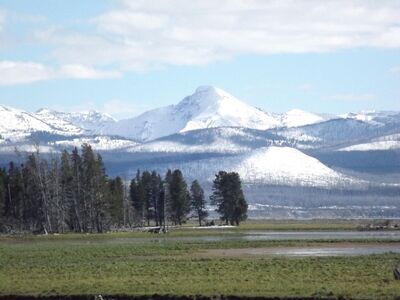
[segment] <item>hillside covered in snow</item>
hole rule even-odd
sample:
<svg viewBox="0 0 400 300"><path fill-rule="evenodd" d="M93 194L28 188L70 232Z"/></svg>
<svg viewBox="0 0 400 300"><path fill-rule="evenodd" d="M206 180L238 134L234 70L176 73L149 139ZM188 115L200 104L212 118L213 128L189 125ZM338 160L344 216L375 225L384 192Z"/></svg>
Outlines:
<svg viewBox="0 0 400 300"><path fill-rule="evenodd" d="M365 181L359 173L393 173L400 168L400 112L368 112L350 113L338 116L312 113L294 109L282 114L270 113L251 106L219 88L208 86L202 86L176 104L148 111L136 117L118 121L106 114L93 111L70 113L44 109L32 113L0 105L0 161L4 164L17 152L21 154L39 150L43 153L55 153L88 143L103 155L106 163L115 174L132 174L138 169L156 169L161 172L169 168L181 168L192 177L210 181L214 173L220 169L238 171L246 182L261 184L281 184L315 186L330 186L358 184Z"/></svg>

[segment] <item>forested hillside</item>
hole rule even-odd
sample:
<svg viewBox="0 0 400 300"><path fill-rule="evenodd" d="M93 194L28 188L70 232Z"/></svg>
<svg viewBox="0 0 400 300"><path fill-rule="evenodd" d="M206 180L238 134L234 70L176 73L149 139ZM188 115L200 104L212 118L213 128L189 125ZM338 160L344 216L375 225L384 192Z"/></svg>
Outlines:
<svg viewBox="0 0 400 300"><path fill-rule="evenodd" d="M138 226L165 226L166 224L181 225L191 217L197 218L200 226L207 216L205 194L197 180L189 187L179 168L173 171L169 170L165 175L147 171L142 172L138 170L136 176L127 182L120 177L108 178L102 156L94 152L90 144L83 144L80 152L77 148L70 152L64 150L60 156L55 155L50 158L42 158L38 152L28 155L22 164L10 162L8 168L0 170L0 232L24 232L47 233L74 232L102 232ZM224 173L217 176L220 181L214 183L214 195L218 195L218 205L227 209L218 208L223 221L237 224L246 218L247 205L242 192L240 179L238 173ZM226 191L233 188L240 197L240 203ZM240 214L235 207L240 204ZM235 178L235 182L230 181L230 177ZM226 184L221 184L222 178Z"/></svg>

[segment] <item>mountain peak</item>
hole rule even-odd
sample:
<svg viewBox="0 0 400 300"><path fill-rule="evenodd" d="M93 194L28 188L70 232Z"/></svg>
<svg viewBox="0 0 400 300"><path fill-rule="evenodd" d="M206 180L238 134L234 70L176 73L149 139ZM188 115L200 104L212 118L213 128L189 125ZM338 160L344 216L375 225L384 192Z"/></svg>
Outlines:
<svg viewBox="0 0 400 300"><path fill-rule="evenodd" d="M218 88L215 87L210 85L203 85L198 87L197 87L195 91L195 93L206 93L215 92L213 93L217 92Z"/></svg>
<svg viewBox="0 0 400 300"><path fill-rule="evenodd" d="M46 108L42 108L38 109L35 113L36 114L54 114L55 112L54 110Z"/></svg>
<svg viewBox="0 0 400 300"><path fill-rule="evenodd" d="M325 120L330 119L329 118L316 114L301 110L302 109L294 109L287 111L285 114L281 115L281 122L283 126L288 127L296 127L313 124L321 122Z"/></svg>
<svg viewBox="0 0 400 300"><path fill-rule="evenodd" d="M176 105L177 108L183 105L187 105L200 106L200 109L204 109L212 105L220 104L223 100L237 103L242 102L231 95L227 92L219 88L213 86L205 85L203 86L199 86L192 95L185 97L181 102Z"/></svg>

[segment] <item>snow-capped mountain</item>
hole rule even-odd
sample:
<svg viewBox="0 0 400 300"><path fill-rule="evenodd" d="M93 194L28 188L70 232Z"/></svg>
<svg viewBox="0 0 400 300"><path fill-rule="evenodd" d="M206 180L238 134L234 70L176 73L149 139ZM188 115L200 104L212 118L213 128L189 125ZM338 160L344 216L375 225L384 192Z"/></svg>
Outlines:
<svg viewBox="0 0 400 300"><path fill-rule="evenodd" d="M298 127L322 122L330 119L332 118L325 115L316 114L308 112L298 109L293 109L281 115L279 119L280 119L281 126L290 127Z"/></svg>
<svg viewBox="0 0 400 300"><path fill-rule="evenodd" d="M29 136L33 133L44 132L60 135L70 136L74 135L91 134L100 131L103 127L116 122L111 116L94 111L83 112L79 113L71 113L59 112L47 109L41 109L34 113L32 113L9 107L0 105L0 133L3 138L8 138L13 140L19 137Z"/></svg>
<svg viewBox="0 0 400 300"><path fill-rule="evenodd" d="M64 132L66 134L73 135L77 135L82 134L86 131L84 129L72 123L65 118L63 118L64 114L65 113L60 113L52 110L46 109L41 109L31 115L52 127L54 129L60 132Z"/></svg>
<svg viewBox="0 0 400 300"><path fill-rule="evenodd" d="M43 120L43 121L56 127L59 127L65 131L72 132L76 134L84 133L98 133L105 127L116 122L114 118L107 114L98 112L93 110L81 112L69 112L71 113L57 111L48 109L39 109L34 115L39 119Z"/></svg>
<svg viewBox="0 0 400 300"><path fill-rule="evenodd" d="M128 138L132 138L141 141L148 141L178 133L207 128L236 127L264 130L283 127L295 127L313 124L325 121L331 118L326 116L307 112L297 109L292 110L280 115L266 112L245 103L236 98L222 89L210 86L199 86L192 95L186 97L176 105L172 105L148 111L137 117L129 119L122 120L104 128L101 132L105 134L119 135Z"/></svg>
<svg viewBox="0 0 400 300"><path fill-rule="evenodd" d="M363 112L335 117L311 113L295 109L283 114L271 114L246 104L219 88L203 86L177 104L149 111L135 118L119 121L114 120L111 116L97 112L69 113L45 109L30 113L0 105L0 155L13 155L16 148L20 153L34 151L39 146L42 153L56 153L65 148L78 147L83 143L88 143L105 156L105 163L118 162L118 171L129 172L136 169L181 168L189 174L198 175L200 179L210 178L215 171L222 170L239 171L245 180L249 182L278 183L293 182L322 186L343 181L347 182L348 178L334 169L348 169L352 171L364 170L368 160L367 170L379 171L396 169L399 162L397 153L400 148L400 112ZM387 151L384 157L376 151Z"/></svg>
<svg viewBox="0 0 400 300"><path fill-rule="evenodd" d="M21 137L28 135L33 132L41 131L45 131L50 132L55 130L51 126L41 120L30 114L21 110L16 109L0 105L0 133L3 138L12 138L10 139Z"/></svg>
<svg viewBox="0 0 400 300"><path fill-rule="evenodd" d="M196 89L195 93L185 98L177 104L149 111L137 117L130 119L122 120L104 129L103 133L119 135L143 141L147 141L177 133L206 128L227 127L225 126L259 129L267 129L279 126L279 122L273 115L248 105L221 89L209 86L203 86Z"/></svg>
<svg viewBox="0 0 400 300"><path fill-rule="evenodd" d="M132 119L117 121L108 115L96 112L68 113L45 109L32 113L0 105L0 164L3 168L11 160L20 159L22 155L38 150L45 156L88 143L102 155L110 176L122 175L127 178L135 175L136 169L163 172L169 169L181 169L188 181L199 179L210 192L212 178L219 170L236 171L241 175L248 199L270 207L271 203L282 207L282 201L286 201L290 207L314 205L317 218L322 204L336 208L338 203L345 208L349 200L361 207L355 217L375 216L375 208L368 212L364 208L365 195L369 195L372 204L379 196L384 206L397 207L398 199L391 199L399 193L391 190L398 188L398 176L400 168L400 112L362 112L336 116L315 114L296 109L280 114L268 113L246 104L219 88L206 86L200 88L177 104L152 110ZM336 200L332 200L331 191L337 191ZM354 204L350 210L346 209L349 218L354 210ZM377 194L370 195L371 187L376 188ZM311 194L300 194L296 191L306 191ZM289 208L290 216L294 212ZM388 216L395 216L389 211ZM347 195L344 190L351 191Z"/></svg>

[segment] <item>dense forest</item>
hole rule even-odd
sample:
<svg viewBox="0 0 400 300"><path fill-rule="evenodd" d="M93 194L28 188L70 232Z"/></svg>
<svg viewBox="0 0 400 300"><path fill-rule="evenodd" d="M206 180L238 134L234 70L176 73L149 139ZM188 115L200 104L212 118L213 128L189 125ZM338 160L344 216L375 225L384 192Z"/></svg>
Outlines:
<svg viewBox="0 0 400 300"><path fill-rule="evenodd" d="M48 159L42 159L39 153L31 153L21 165L10 161L8 168L0 170L0 231L7 232L59 233L66 232L102 232L144 226L182 225L190 218L196 219L201 227L208 215L204 191L197 180L193 181L189 187L180 169L169 171L164 175L149 171L137 172L136 176L128 181L120 177L108 178L101 155L95 153L89 144L83 144L80 151L76 148L71 152L65 151ZM237 225L247 217L247 204L244 198L239 175L222 171L217 174L213 184L213 192L211 201L224 222Z"/></svg>

